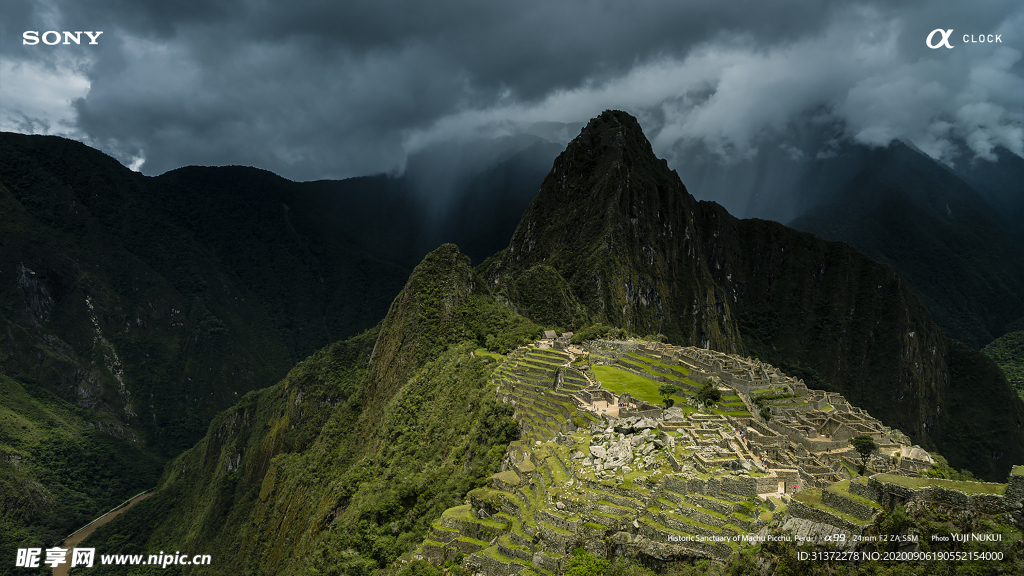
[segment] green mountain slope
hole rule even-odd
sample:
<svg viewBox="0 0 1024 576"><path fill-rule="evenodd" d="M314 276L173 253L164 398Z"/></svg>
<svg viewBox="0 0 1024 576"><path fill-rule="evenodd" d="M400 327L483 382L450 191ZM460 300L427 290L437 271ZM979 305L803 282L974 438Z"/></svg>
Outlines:
<svg viewBox="0 0 1024 576"><path fill-rule="evenodd" d="M0 398L0 409L28 423L6 427L0 441L6 461L0 463L0 541L4 545L53 546L69 533L137 492L154 485L164 462L201 439L214 415L237 402L246 392L275 383L297 360L336 338L376 324L407 274L403 269L347 248L343 240L330 235L330 223L318 219L316 208L289 198L287 182L258 170L226 169L207 175L202 168L150 179L131 172L112 159L81 144L59 138L1 134L0 145L0 371L8 388Z"/></svg>
<svg viewBox="0 0 1024 576"><path fill-rule="evenodd" d="M1003 371L1011 385L1022 398L1024 398L1024 331L1017 331L1008 333L988 344L981 352L990 357Z"/></svg>
<svg viewBox="0 0 1024 576"><path fill-rule="evenodd" d="M483 265L485 274L500 293L526 314L545 301L545 310L573 310L578 299L596 321L626 328L634 334L662 333L672 342L754 354L807 381L811 387L833 388L892 427L899 427L923 445L939 449L958 468L969 467L983 477L1003 478L1013 462L1024 458L1024 407L985 356L963 352L942 334L925 307L890 266L876 262L844 243L828 242L769 221L736 219L715 203L695 201L665 162L656 158L634 117L620 112L606 112L590 122L560 156L523 218L507 250ZM540 268L549 269L544 285L555 287L564 281L571 299L562 298L557 288L523 294L520 281ZM547 313L534 318L542 322L568 321L581 315Z"/></svg>
<svg viewBox="0 0 1024 576"><path fill-rule="evenodd" d="M0 558L15 558L15 549L55 544L102 513L123 502L126 497L155 486L161 470L159 460L132 442L114 437L102 431L108 423L87 410L71 406L35 384L23 383L0 374L0 484ZM0 569L2 575L14 572L13 562L6 562Z"/></svg>
<svg viewBox="0 0 1024 576"><path fill-rule="evenodd" d="M175 455L201 437L212 416L250 390L274 383L294 362L334 339L373 325L404 277L403 270L339 248L340 241L324 240L329 224L315 221L315 210L298 204L289 211L287 182L261 171L228 168L209 175L193 168L151 179L131 172L112 159L81 144L58 138L4 134L0 194L4 232L0 254L0 309L6 329L0 332L4 373L35 382L72 404L109 416L118 434L144 442L163 456ZM351 292L340 295L325 288L327 280ZM345 296L363 291L368 297L353 300Z"/></svg>
<svg viewBox="0 0 1024 576"><path fill-rule="evenodd" d="M508 408L500 406L486 380L497 363L489 357L472 353L491 332L524 330L525 340L539 336L539 329L495 301L455 247L448 244L431 253L415 271L379 327L319 351L293 369L281 383L251 394L214 420L205 439L170 464L156 494L123 515L123 519L99 529L89 541L103 550L145 553L170 548L213 554L215 564L203 574L280 574L313 573L327 566L358 574L390 563L424 537L430 522L497 471L506 446L519 434Z"/></svg>

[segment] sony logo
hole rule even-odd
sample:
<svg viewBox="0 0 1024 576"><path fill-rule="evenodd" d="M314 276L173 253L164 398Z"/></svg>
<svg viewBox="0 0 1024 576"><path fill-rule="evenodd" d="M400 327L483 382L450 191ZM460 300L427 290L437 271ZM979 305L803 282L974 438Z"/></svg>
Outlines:
<svg viewBox="0 0 1024 576"><path fill-rule="evenodd" d="M27 31L23 32L23 45L35 45L39 43L41 39L44 44L49 45L53 45L60 44L63 38L63 44L81 44L81 35L84 33L90 41L87 43L93 45L98 44L97 39L104 32L84 31L77 31L73 32L67 31L60 32L51 30L42 33L40 37L40 31Z"/></svg>

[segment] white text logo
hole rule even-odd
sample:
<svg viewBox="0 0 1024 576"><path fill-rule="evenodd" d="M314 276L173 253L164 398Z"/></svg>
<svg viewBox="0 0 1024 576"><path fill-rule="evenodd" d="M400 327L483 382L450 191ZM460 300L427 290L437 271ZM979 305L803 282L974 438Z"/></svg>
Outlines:
<svg viewBox="0 0 1024 576"><path fill-rule="evenodd" d="M963 43L1002 43L1001 34L978 35L977 38L973 35L965 35L963 37Z"/></svg>
<svg viewBox="0 0 1024 576"><path fill-rule="evenodd" d="M953 29L944 30L942 29L935 29L930 33L926 39L926 45L932 49L937 49L943 46L949 49L953 49L953 46L949 44L949 37L952 35ZM937 43L933 44L932 41L936 34L941 34L941 40Z"/></svg>
<svg viewBox="0 0 1024 576"><path fill-rule="evenodd" d="M85 34L89 40L88 44L94 45L98 44L97 38L104 32L100 31L77 31L73 32L67 31L51 31L42 32L41 36L39 31L27 31L23 32L23 45L37 45L41 40L45 45L70 44L81 44L82 40L81 35Z"/></svg>

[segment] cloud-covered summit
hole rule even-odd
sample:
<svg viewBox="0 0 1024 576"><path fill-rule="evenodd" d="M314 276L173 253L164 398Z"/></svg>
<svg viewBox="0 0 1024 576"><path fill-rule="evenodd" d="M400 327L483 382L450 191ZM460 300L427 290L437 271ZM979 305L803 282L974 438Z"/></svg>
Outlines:
<svg viewBox="0 0 1024 576"><path fill-rule="evenodd" d="M640 118L658 153L673 162L750 162L770 152L793 159L825 157L851 142L880 146L899 138L948 163L964 159L956 153L964 143L972 157L991 158L999 147L1024 156L1024 7L1018 2L821 2L817 0L690 2L525 1L510 3L470 2L270 2L239 0L212 3L109 0L2 0L0 31L0 128L13 131L61 133L76 137L152 174L189 164L258 166L297 180L337 178L402 169L409 154L436 143L530 133L565 142L588 120L608 107L627 110ZM98 46L22 46L23 30L104 30ZM924 39L933 28L953 29L953 49L929 50ZM1001 34L1001 44L963 44L962 35Z"/></svg>

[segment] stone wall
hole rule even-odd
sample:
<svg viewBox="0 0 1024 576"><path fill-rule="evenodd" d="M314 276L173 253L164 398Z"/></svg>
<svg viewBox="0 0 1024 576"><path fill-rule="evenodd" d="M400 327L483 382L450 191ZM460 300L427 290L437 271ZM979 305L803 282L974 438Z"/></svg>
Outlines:
<svg viewBox="0 0 1024 576"><path fill-rule="evenodd" d="M721 484L723 492L742 496L753 497L757 495L758 491L757 479L749 476L735 476L731 477L727 476L722 478Z"/></svg>
<svg viewBox="0 0 1024 576"><path fill-rule="evenodd" d="M868 487L879 491L881 495L881 503L887 507L898 505L904 505L911 500L939 504L986 514L994 514L1006 512L1017 508L1021 502L1006 498L1003 494L968 494L962 491L941 486L930 486L914 489L883 481L872 476Z"/></svg>
<svg viewBox="0 0 1024 576"><path fill-rule="evenodd" d="M651 418L656 420L661 419L663 412L661 408L651 408L653 409L641 410L620 410L619 415L620 418L637 417L644 417Z"/></svg>
<svg viewBox="0 0 1024 576"><path fill-rule="evenodd" d="M869 520L872 518L876 509L872 507L843 496L826 489L822 491L822 503L830 507L860 519Z"/></svg>
<svg viewBox="0 0 1024 576"><path fill-rule="evenodd" d="M787 509L789 514L794 517L801 518L815 522L831 525L854 534L861 535L865 529L861 526L848 521L834 514L808 506L796 500L792 500Z"/></svg>
<svg viewBox="0 0 1024 576"><path fill-rule="evenodd" d="M491 576L508 576L512 574L518 574L523 566L516 564L507 564L481 554L473 554L466 562L478 572L482 572Z"/></svg>
<svg viewBox="0 0 1024 576"><path fill-rule="evenodd" d="M1005 494L1005 498L1012 503L1021 504L1024 500L1024 475L1014 474L1012 472L1009 478L1007 490Z"/></svg>
<svg viewBox="0 0 1024 576"><path fill-rule="evenodd" d="M759 493L777 492L779 482L782 481L779 477L771 473L770 475L757 477L755 478L756 482L756 491Z"/></svg>
<svg viewBox="0 0 1024 576"><path fill-rule="evenodd" d="M633 341L607 340L595 340L590 342L589 348L592 354L594 353L595 349L600 349L613 350L624 354L634 351L637 347L637 343Z"/></svg>
<svg viewBox="0 0 1024 576"><path fill-rule="evenodd" d="M669 476L665 476L664 481L665 487L670 490L682 494L686 494L691 491L689 482L685 477Z"/></svg>
<svg viewBox="0 0 1024 576"><path fill-rule="evenodd" d="M863 484L851 480L849 487L849 491L853 494L873 501L879 504L883 503L883 497L877 485L873 486L869 484Z"/></svg>
<svg viewBox="0 0 1024 576"><path fill-rule="evenodd" d="M454 560L455 556L455 552L445 547L428 542L423 543L423 555L425 560L436 566L441 566L449 560Z"/></svg>

